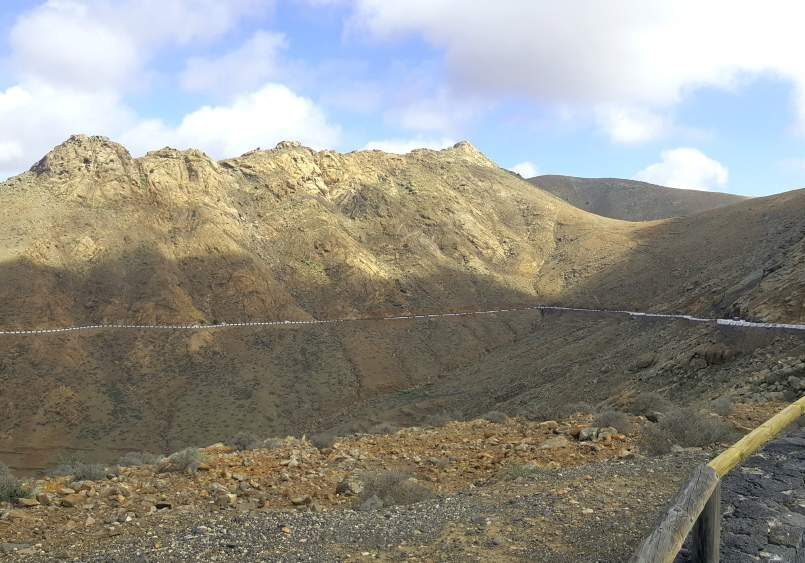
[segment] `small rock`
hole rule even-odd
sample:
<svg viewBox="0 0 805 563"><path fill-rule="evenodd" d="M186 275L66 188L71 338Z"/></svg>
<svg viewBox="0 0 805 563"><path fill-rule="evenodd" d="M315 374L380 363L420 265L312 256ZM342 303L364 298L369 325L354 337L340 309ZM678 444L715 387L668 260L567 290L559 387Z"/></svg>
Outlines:
<svg viewBox="0 0 805 563"><path fill-rule="evenodd" d="M69 508L78 506L84 503L86 499L86 497L82 495L73 493L65 496L61 499L61 505Z"/></svg>
<svg viewBox="0 0 805 563"><path fill-rule="evenodd" d="M20 507L29 508L41 505L38 500L31 498L17 498L15 504Z"/></svg>
<svg viewBox="0 0 805 563"><path fill-rule="evenodd" d="M293 505L297 506L310 504L312 502L312 498L308 495L303 495L305 496L300 496L291 498L290 500Z"/></svg>

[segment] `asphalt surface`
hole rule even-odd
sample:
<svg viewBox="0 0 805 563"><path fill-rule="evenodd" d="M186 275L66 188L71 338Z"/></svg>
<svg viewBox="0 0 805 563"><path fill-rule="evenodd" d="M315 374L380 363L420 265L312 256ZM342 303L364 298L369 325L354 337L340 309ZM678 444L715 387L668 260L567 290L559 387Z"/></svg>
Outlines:
<svg viewBox="0 0 805 563"><path fill-rule="evenodd" d="M722 517L721 560L726 563L772 562L805 563L805 429L797 429L771 443L726 476L722 483ZM676 561L689 561L687 547Z"/></svg>

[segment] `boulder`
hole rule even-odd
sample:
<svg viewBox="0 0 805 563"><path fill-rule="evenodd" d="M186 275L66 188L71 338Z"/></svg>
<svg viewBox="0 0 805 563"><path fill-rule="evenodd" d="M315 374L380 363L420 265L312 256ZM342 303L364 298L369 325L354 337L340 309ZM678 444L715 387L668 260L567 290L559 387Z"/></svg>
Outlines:
<svg viewBox="0 0 805 563"><path fill-rule="evenodd" d="M590 428L585 428L580 431L578 437L578 441L593 441L597 436L600 428L594 427L588 427Z"/></svg>
<svg viewBox="0 0 805 563"><path fill-rule="evenodd" d="M354 474L346 477L336 485L336 494L344 496L355 496L361 494L364 489L364 481Z"/></svg>

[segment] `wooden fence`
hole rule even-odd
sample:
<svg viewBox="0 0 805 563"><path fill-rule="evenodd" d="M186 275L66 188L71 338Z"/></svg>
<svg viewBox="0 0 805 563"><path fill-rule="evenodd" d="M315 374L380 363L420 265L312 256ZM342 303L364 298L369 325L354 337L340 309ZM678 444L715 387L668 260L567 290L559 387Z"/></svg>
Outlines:
<svg viewBox="0 0 805 563"><path fill-rule="evenodd" d="M690 479L676 495L659 524L642 543L631 559L632 563L672 563L688 535L692 533L691 555L694 562L715 563L719 562L721 516L720 479L802 416L805 412L805 396L790 405L752 431L707 464L697 467Z"/></svg>

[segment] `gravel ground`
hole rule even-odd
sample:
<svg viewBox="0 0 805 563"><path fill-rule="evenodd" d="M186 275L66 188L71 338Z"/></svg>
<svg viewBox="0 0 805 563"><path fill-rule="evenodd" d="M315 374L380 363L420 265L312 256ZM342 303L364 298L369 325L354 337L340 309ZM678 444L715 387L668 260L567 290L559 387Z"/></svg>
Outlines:
<svg viewBox="0 0 805 563"><path fill-rule="evenodd" d="M544 471L511 480L505 480L412 505L369 511L343 509L326 512L268 511L241 513L230 511L203 515L177 513L158 522L143 537L93 539L60 552L23 558L32 561L72 560L89 562L258 561L298 562L361 561L537 561L566 562L621 561L627 558L692 469L707 456L707 452L693 451L653 459L645 458L597 463L564 470Z"/></svg>

